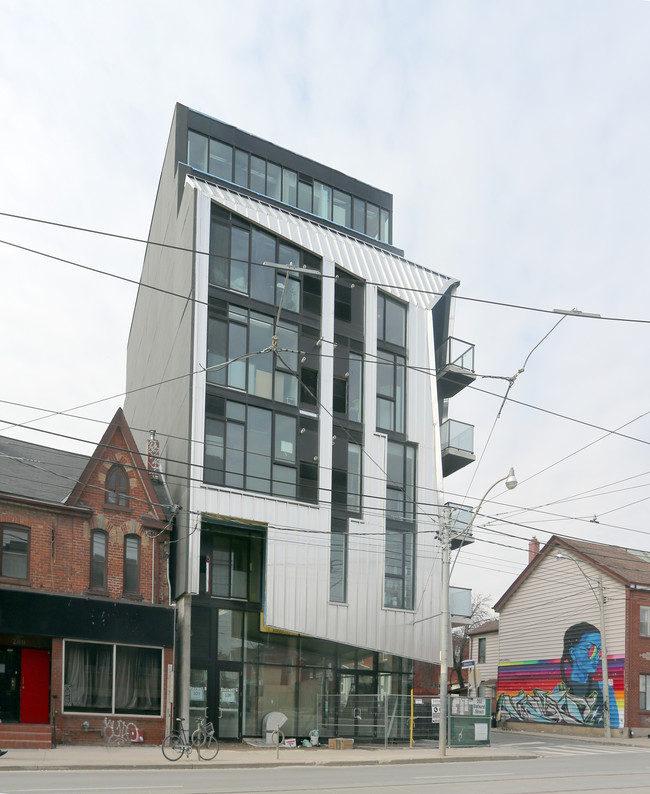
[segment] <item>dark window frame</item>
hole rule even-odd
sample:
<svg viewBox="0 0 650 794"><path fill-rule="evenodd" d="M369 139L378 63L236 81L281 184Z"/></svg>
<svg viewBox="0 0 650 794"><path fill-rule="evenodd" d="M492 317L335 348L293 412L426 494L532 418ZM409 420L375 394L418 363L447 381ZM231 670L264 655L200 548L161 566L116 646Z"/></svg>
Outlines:
<svg viewBox="0 0 650 794"><path fill-rule="evenodd" d="M0 576L4 579L9 579L19 582L28 582L30 578L31 548L31 527L10 522L2 522L0 525ZM5 572L5 532L25 533L24 541L26 545L25 560L25 576L13 576ZM16 552L9 552L9 554L15 554Z"/></svg>
<svg viewBox="0 0 650 794"><path fill-rule="evenodd" d="M134 595L141 596L141 549L142 545L140 536L131 533L124 536L123 563L123 594L132 596ZM134 563L128 556L128 544L135 542L136 558Z"/></svg>
<svg viewBox="0 0 650 794"><path fill-rule="evenodd" d="M343 604L347 603L348 565L349 555L349 535L347 519L332 516L331 521L330 544L329 577L329 602Z"/></svg>
<svg viewBox="0 0 650 794"><path fill-rule="evenodd" d="M164 678L164 648L158 646L128 645L120 643L105 643L80 640L63 639L63 693L61 708L63 713L76 714L131 715L153 717L163 717L164 699L162 685ZM104 669L102 674L106 677L103 688L96 687L95 692L75 693L78 698L98 696L102 702L109 699L110 703L83 703L77 706L72 705L71 701L75 696L69 676L72 672L68 666L68 655L75 646L80 649L83 645L96 651L110 649L110 670ZM148 690L144 697L145 704L153 699L157 708L149 706L136 706L118 708L118 699L125 696L124 687L120 686L118 669L122 664L122 660L117 657L122 653L132 655L134 651L144 651L152 660L156 655L159 660L159 667L156 659L156 685L152 689L150 684L143 685L147 673L141 669L141 659L135 674L136 678L141 675L138 699L143 696L142 689Z"/></svg>
<svg viewBox="0 0 650 794"><path fill-rule="evenodd" d="M416 534L414 528L399 526L389 522L386 528L386 549L384 577L384 608L410 611L414 610L415 594L416 556ZM389 556L389 539L396 539L398 537L400 542L397 556L393 560ZM399 584L399 591L396 597L393 589L388 587L389 582ZM400 572L394 571L398 567Z"/></svg>
<svg viewBox="0 0 650 794"><path fill-rule="evenodd" d="M479 664L486 662L487 638L485 637L479 637L478 640L477 656L477 660Z"/></svg>
<svg viewBox="0 0 650 794"><path fill-rule="evenodd" d="M130 509L130 485L129 478L124 466L118 463L114 463L107 473L105 481L105 502L111 509L126 510Z"/></svg>
<svg viewBox="0 0 650 794"><path fill-rule="evenodd" d="M353 230L384 243L392 244L392 210L373 203L333 185L321 182L308 175L287 166L283 166L279 164L234 145L192 130L188 130L187 162L191 167L225 181L237 184L287 205ZM210 149L214 143L231 148L231 172L229 176L219 176L210 170ZM249 156L249 164L246 184L236 180L237 174L237 152ZM253 185L251 157L253 157L264 166L264 185ZM329 193L328 207L319 212L316 207L317 203L315 185L324 187ZM190 151L192 139L198 144L200 138L206 151L205 162L199 162L191 156ZM335 193L339 200L338 206L343 202L346 206L344 210L345 222L341 223L333 220ZM300 183L312 187L310 204L308 208L301 203L299 189ZM280 168L278 190L272 191L269 176L269 165ZM295 176L295 185L288 186L286 177L290 174ZM377 225L377 233L373 234L372 223Z"/></svg>
<svg viewBox="0 0 650 794"><path fill-rule="evenodd" d="M90 566L89 589L107 593L108 587L108 563L109 541L109 533L102 529L96 528L91 531L90 556ZM99 566L95 560L95 538L102 538L103 542L104 554L101 575L101 582L98 582L97 573Z"/></svg>
<svg viewBox="0 0 650 794"><path fill-rule="evenodd" d="M650 711L650 673L639 673L639 711Z"/></svg>
<svg viewBox="0 0 650 794"><path fill-rule="evenodd" d="M650 637L650 606L646 605L640 605L640 620L639 631L641 637Z"/></svg>

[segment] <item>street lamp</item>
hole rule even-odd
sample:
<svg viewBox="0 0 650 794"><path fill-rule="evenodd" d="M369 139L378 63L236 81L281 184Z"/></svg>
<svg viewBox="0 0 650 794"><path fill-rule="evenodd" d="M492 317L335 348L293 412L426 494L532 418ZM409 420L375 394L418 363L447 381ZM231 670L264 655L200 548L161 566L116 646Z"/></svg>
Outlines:
<svg viewBox="0 0 650 794"><path fill-rule="evenodd" d="M602 660L602 682L604 713L603 717L604 735L607 738L611 738L610 703L606 634L605 613L604 607L605 601L602 578L600 575L596 580L598 585L598 591L596 592L593 587L590 579L579 564L578 560L571 556L565 556L561 551L556 554L556 559L571 559L576 565L585 579L598 603L600 611L600 621L601 625L600 629Z"/></svg>
<svg viewBox="0 0 650 794"><path fill-rule="evenodd" d="M440 667L439 689L440 693L440 715L439 752L440 756L446 756L448 707L448 659L451 634L450 595L450 536L451 508L445 507L440 536L442 557L441 588ZM507 476L499 479L489 487L479 502L470 520L462 533L458 536L461 543L468 534L488 494L500 483L505 482L508 491L514 489L518 483L512 467Z"/></svg>

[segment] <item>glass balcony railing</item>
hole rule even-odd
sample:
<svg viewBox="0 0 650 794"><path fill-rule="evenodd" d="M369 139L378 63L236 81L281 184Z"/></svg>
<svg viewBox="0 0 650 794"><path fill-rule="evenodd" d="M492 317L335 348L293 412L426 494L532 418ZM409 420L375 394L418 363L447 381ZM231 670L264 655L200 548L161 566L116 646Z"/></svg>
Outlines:
<svg viewBox="0 0 650 794"><path fill-rule="evenodd" d="M471 604L471 589L454 587L450 587L450 610L452 617L471 618L472 609Z"/></svg>
<svg viewBox="0 0 650 794"><path fill-rule="evenodd" d="M457 450L468 453L473 454L474 448L474 426L454 420L449 419L442 424L440 429L441 435L441 447L443 452Z"/></svg>
<svg viewBox="0 0 650 794"><path fill-rule="evenodd" d="M438 349L436 357L437 367L440 370L451 366L471 372L474 372L474 345L450 336Z"/></svg>

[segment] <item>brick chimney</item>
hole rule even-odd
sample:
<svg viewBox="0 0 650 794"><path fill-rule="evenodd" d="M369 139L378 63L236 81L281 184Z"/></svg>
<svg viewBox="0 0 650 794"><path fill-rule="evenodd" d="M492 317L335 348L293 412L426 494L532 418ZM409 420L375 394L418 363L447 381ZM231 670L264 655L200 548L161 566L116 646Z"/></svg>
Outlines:
<svg viewBox="0 0 650 794"><path fill-rule="evenodd" d="M539 553L540 549L540 544L537 538L534 536L529 542L529 564L533 562L536 558Z"/></svg>

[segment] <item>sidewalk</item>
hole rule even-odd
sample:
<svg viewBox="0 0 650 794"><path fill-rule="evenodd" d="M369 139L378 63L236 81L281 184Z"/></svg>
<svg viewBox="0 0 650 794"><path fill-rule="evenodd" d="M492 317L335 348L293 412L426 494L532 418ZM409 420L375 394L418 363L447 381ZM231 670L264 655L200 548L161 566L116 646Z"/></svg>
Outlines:
<svg viewBox="0 0 650 794"><path fill-rule="evenodd" d="M535 758L528 747L523 747L521 752L511 746L502 749L498 747L448 748L446 757L440 757L438 747L392 747L388 749L370 746L357 747L352 750L331 750L324 746L309 748L261 748L243 744L220 746L219 755L212 761L200 761L194 751L189 758L184 757L174 763L165 759L159 746L132 745L123 747L110 745L92 746L61 746L56 749L11 749L0 760L0 771L35 769L41 770L74 769L191 768L203 768L210 766L225 768L252 768L301 765L331 765L336 766L452 762L477 760L517 760Z"/></svg>
<svg viewBox="0 0 650 794"><path fill-rule="evenodd" d="M249 744L221 744L219 753L213 761L199 761L196 752L175 762L170 762L165 759L159 746L128 745L60 746L56 749L9 749L7 754L0 759L0 771L35 769L41 770L84 769L114 769L203 768L210 766L225 768L261 768L281 765L290 766L337 766L428 763L451 763L463 761L516 760L533 759L544 753L531 749L530 742L518 742L495 742L489 746L463 747L448 747L446 755L441 758L437 746L393 746L387 749L380 745L362 745L350 750L329 750L326 745L310 748L282 748L256 747ZM650 737L633 738L580 737L579 742L643 747L650 750ZM567 735L530 732L517 732L533 739L553 739L559 744ZM571 737L572 742L579 737Z"/></svg>

